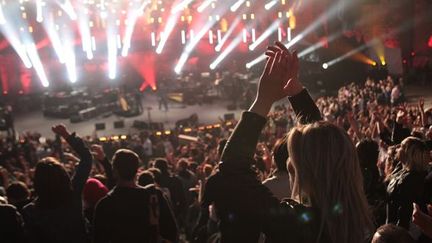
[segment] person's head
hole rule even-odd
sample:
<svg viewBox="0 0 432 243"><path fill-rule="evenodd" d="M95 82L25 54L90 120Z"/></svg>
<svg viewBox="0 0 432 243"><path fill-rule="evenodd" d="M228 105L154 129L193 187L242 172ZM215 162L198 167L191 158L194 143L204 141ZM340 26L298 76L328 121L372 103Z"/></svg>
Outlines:
<svg viewBox="0 0 432 243"><path fill-rule="evenodd" d="M415 242L408 232L408 231L401 227L390 224L386 224L378 228L374 235L371 243L415 243Z"/></svg>
<svg viewBox="0 0 432 243"><path fill-rule="evenodd" d="M94 208L99 201L99 200L106 196L108 192L108 188L101 182L97 179L95 178L91 178L89 179L88 179L83 189L83 199L85 207L90 208Z"/></svg>
<svg viewBox="0 0 432 243"><path fill-rule="evenodd" d="M139 165L139 159L138 155L134 152L130 150L126 149L121 149L117 150L113 157L113 171L114 175L119 179L117 180L126 181L134 181L136 176Z"/></svg>
<svg viewBox="0 0 432 243"><path fill-rule="evenodd" d="M297 199L303 203L308 203L313 207L318 209L320 213L320 235L325 234L329 236L332 242L338 243L343 242L363 242L366 232L372 228L372 224L367 202L363 188L362 174L360 168L354 145L346 132L338 126L328 122L317 122L312 124L297 126L290 131L288 138L288 169L292 183L292 198Z"/></svg>
<svg viewBox="0 0 432 243"><path fill-rule="evenodd" d="M364 139L357 143L356 148L357 153L361 167L364 168L372 168L377 166L377 164L379 153L379 147L378 143L370 139Z"/></svg>
<svg viewBox="0 0 432 243"><path fill-rule="evenodd" d="M148 185L156 183L155 182L154 177L152 172L148 171L144 171L139 175L138 182L139 185L144 187Z"/></svg>
<svg viewBox="0 0 432 243"><path fill-rule="evenodd" d="M34 185L35 193L38 195L37 202L41 207L46 207L50 208L57 207L63 204L68 202L71 198L72 194L72 187L69 175L63 165L59 163L57 159L53 157L46 157L38 162L35 169L34 176Z"/></svg>
<svg viewBox="0 0 432 243"><path fill-rule="evenodd" d="M430 154L426 145L423 141L415 137L408 137L401 142L401 145L397 152L399 160L401 161L403 166L409 170L418 171L422 171L426 170L426 166L430 159Z"/></svg>
<svg viewBox="0 0 432 243"><path fill-rule="evenodd" d="M286 137L277 140L273 148L272 155L273 160L276 166L277 172L288 172L287 167L288 152L287 143L287 139Z"/></svg>
<svg viewBox="0 0 432 243"><path fill-rule="evenodd" d="M159 158L155 160L154 165L155 168L159 169L162 174L167 175L169 173L168 168L168 163L165 159L161 158Z"/></svg>
<svg viewBox="0 0 432 243"><path fill-rule="evenodd" d="M30 192L26 184L22 182L15 182L11 184L10 184L6 190L6 192L7 198L9 203L13 204L21 202L23 202L29 199L30 195Z"/></svg>
<svg viewBox="0 0 432 243"><path fill-rule="evenodd" d="M188 163L187 159L186 159L183 158L179 160L177 164L177 167L179 172L184 171L186 171L188 168Z"/></svg>
<svg viewBox="0 0 432 243"><path fill-rule="evenodd" d="M161 181L162 174L160 170L157 168L149 168L147 171L151 173L153 175L154 183L158 185L160 185Z"/></svg>

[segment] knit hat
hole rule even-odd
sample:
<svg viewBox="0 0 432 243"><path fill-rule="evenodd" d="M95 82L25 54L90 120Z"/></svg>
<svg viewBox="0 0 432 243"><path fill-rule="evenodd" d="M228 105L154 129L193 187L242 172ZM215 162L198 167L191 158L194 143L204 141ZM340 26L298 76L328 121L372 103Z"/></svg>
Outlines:
<svg viewBox="0 0 432 243"><path fill-rule="evenodd" d="M84 202L87 207L94 207L100 199L101 199L107 195L108 191L107 187L102 183L98 180L94 178L89 178L91 179L88 179L84 187L83 192L83 198Z"/></svg>

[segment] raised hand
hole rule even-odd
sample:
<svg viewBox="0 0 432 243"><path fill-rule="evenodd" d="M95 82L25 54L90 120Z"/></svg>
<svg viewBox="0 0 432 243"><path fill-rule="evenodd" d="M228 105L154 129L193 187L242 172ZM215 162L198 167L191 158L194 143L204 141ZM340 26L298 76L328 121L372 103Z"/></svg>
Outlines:
<svg viewBox="0 0 432 243"><path fill-rule="evenodd" d="M299 83L297 78L298 72L298 61L297 56L290 53L289 51L278 46L272 46L266 53L268 57L264 70L261 76L255 101L250 110L251 111L261 115L266 116L272 104L276 101L288 96L292 96L301 92L303 88Z"/></svg>
<svg viewBox="0 0 432 243"><path fill-rule="evenodd" d="M70 134L65 126L66 125L61 124L57 124L52 127L52 131L56 134L64 138L66 138L70 136Z"/></svg>
<svg viewBox="0 0 432 243"><path fill-rule="evenodd" d="M106 156L104 152L103 147L100 145L95 144L91 146L91 149L92 153L94 156L98 161L102 161L104 160Z"/></svg>
<svg viewBox="0 0 432 243"><path fill-rule="evenodd" d="M274 46L269 46L269 47L266 53L267 56L274 56L277 52L281 52L287 62L287 66L285 70L284 85L283 89L286 96L292 96L296 95L302 91L304 87L299 81L298 79L299 67L299 63L296 51L290 52L285 46L285 45L280 42L276 42Z"/></svg>

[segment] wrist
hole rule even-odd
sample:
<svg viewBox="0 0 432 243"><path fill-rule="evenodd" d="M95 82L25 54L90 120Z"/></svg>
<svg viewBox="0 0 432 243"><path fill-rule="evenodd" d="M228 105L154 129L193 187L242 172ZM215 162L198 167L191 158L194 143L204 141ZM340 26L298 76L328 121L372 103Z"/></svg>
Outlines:
<svg viewBox="0 0 432 243"><path fill-rule="evenodd" d="M295 96L299 94L304 90L304 86L300 83L299 82L295 82L295 84L290 88L290 92L289 92L288 96L293 97L291 96Z"/></svg>
<svg viewBox="0 0 432 243"><path fill-rule="evenodd" d="M266 117L270 110L273 103L273 101L271 101L257 97L249 109L249 111L255 113L264 117Z"/></svg>

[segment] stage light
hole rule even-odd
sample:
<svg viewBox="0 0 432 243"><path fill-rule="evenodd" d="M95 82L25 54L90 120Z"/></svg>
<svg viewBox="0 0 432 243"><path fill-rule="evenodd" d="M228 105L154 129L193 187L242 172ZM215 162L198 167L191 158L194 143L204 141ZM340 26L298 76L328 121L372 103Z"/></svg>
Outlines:
<svg viewBox="0 0 432 243"><path fill-rule="evenodd" d="M263 54L261 54L261 55L252 61L247 63L246 66L247 69L249 69L255 65L265 60L266 58L267 57Z"/></svg>
<svg viewBox="0 0 432 243"><path fill-rule="evenodd" d="M265 4L264 8L267 10L269 10L276 5L278 1L277 0L273 0Z"/></svg>
<svg viewBox="0 0 432 243"><path fill-rule="evenodd" d="M323 70L324 69L328 69L328 65L329 64L325 63L323 64L322 65Z"/></svg>
<svg viewBox="0 0 432 243"><path fill-rule="evenodd" d="M0 28L4 36L8 41L17 54L21 59L23 63L26 68L32 68L32 63L28 55L27 54L26 48L22 43L17 34L15 31L16 30L5 21L5 24L1 25L0 24Z"/></svg>
<svg viewBox="0 0 432 243"><path fill-rule="evenodd" d="M248 34L246 29L244 28L242 31L242 38L244 43L247 43L247 36Z"/></svg>
<svg viewBox="0 0 432 243"><path fill-rule="evenodd" d="M124 57L128 56L128 53L131 46L131 41L133 33L137 20L146 7L150 2L149 1L145 1L138 9L139 10L134 10L131 6L128 13L128 19L124 36L123 41L123 47L121 53L122 56Z"/></svg>
<svg viewBox="0 0 432 243"><path fill-rule="evenodd" d="M184 0L172 8L171 13L174 14L181 11L189 5L193 0Z"/></svg>
<svg viewBox="0 0 432 243"><path fill-rule="evenodd" d="M239 0L233 4L230 8L231 12L236 12L240 7L246 0Z"/></svg>
<svg viewBox="0 0 432 243"><path fill-rule="evenodd" d="M174 68L175 73L180 74L184 65L186 62L189 56L189 54L187 53L183 53L180 58L177 64L176 65L175 70Z"/></svg>
<svg viewBox="0 0 432 243"><path fill-rule="evenodd" d="M181 40L182 44L185 44L186 42L186 34L184 30L182 30L181 33Z"/></svg>
<svg viewBox="0 0 432 243"><path fill-rule="evenodd" d="M156 46L156 36L154 32L152 32L151 35L151 44L153 47Z"/></svg>
<svg viewBox="0 0 432 243"><path fill-rule="evenodd" d="M0 4L0 25L2 25L6 24L6 20L4 15L3 10L2 4Z"/></svg>
<svg viewBox="0 0 432 243"><path fill-rule="evenodd" d="M241 42L242 40L242 36L240 35L236 37L224 50L210 65L210 69L213 70L232 52Z"/></svg>
<svg viewBox="0 0 432 243"><path fill-rule="evenodd" d="M240 19L237 17L231 25L230 27L221 40L215 48L215 51L218 52L222 49L223 46L230 36L234 31L237 26L240 22Z"/></svg>
<svg viewBox="0 0 432 243"><path fill-rule="evenodd" d="M114 30L108 29L107 33L108 55L108 77L112 80L116 78L117 74L117 42L115 37L114 39Z"/></svg>
<svg viewBox="0 0 432 243"><path fill-rule="evenodd" d="M156 50L157 55L158 54L161 54L166 43L169 37L177 23L179 15L180 14L171 14L165 26L163 33L165 34L161 36L161 39Z"/></svg>
<svg viewBox="0 0 432 243"><path fill-rule="evenodd" d="M252 42L255 42L256 40L256 32L254 28L251 30L252 36Z"/></svg>
<svg viewBox="0 0 432 243"><path fill-rule="evenodd" d="M201 13L211 4L213 0L205 0L197 9L198 12Z"/></svg>
<svg viewBox="0 0 432 243"><path fill-rule="evenodd" d="M213 44L213 32L211 29L209 32L209 44Z"/></svg>
<svg viewBox="0 0 432 243"><path fill-rule="evenodd" d="M38 23L42 23L43 21L42 4L42 0L36 0L36 20Z"/></svg>
<svg viewBox="0 0 432 243"><path fill-rule="evenodd" d="M377 66L377 64L378 63L374 62L373 61L372 66Z"/></svg>
<svg viewBox="0 0 432 243"><path fill-rule="evenodd" d="M281 21L277 20L271 26L265 30L261 36L257 38L257 39L254 43L249 46L249 50L252 51L259 45L269 37L272 33L278 29L280 22Z"/></svg>
<svg viewBox="0 0 432 243"><path fill-rule="evenodd" d="M378 39L373 39L373 40L361 46L351 50L343 55L332 60L328 62L327 63L329 67L346 59L352 56L357 54L375 44L380 40ZM375 62L369 58L363 55L359 55L356 59L367 64L372 65L377 62Z"/></svg>
<svg viewBox="0 0 432 243"><path fill-rule="evenodd" d="M58 58L60 63L64 64L65 62L64 52L58 32L55 30L54 25L51 21L45 21L43 25L52 44L54 50Z"/></svg>
<svg viewBox="0 0 432 243"><path fill-rule="evenodd" d="M69 41L66 45L65 44L66 48L64 48L65 53L66 63L65 63L68 75L68 78L71 83L75 83L77 81L76 64L76 59L74 51L74 45L72 41Z"/></svg>
<svg viewBox="0 0 432 243"><path fill-rule="evenodd" d="M49 82L47 78L46 74L41 61L37 52L37 49L34 43L30 43L25 46L27 53L39 78L41 82L43 87L47 87L49 86Z"/></svg>
<svg viewBox="0 0 432 243"><path fill-rule="evenodd" d="M71 20L77 20L77 15L71 2L69 1L71 0L67 0L63 2L65 3L59 3L60 6L63 10L69 16Z"/></svg>
<svg viewBox="0 0 432 243"><path fill-rule="evenodd" d="M321 41L321 40L314 44L315 45L310 46L302 51L298 54L298 57L301 58L323 47L328 43L332 42L333 41L342 35L342 32L338 32L336 33L331 35L327 37L327 41Z"/></svg>

